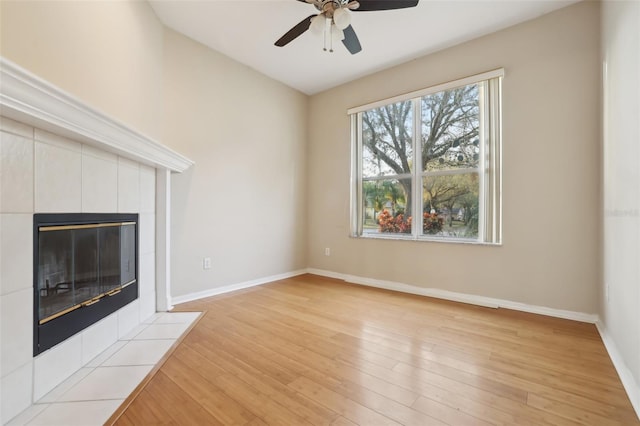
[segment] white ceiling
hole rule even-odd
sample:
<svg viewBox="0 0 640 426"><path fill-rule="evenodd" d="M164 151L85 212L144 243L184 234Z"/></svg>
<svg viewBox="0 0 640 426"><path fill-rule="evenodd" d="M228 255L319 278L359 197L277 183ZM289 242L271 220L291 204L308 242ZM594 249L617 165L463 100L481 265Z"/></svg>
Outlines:
<svg viewBox="0 0 640 426"><path fill-rule="evenodd" d="M273 43L293 26L309 15L316 13L315 7L295 0L151 0L150 4L165 25L260 72L307 94L313 94L377 71L539 16L576 2L578 0L466 0L421 0L417 7L399 10L352 13L352 24L364 49L359 53L351 56L340 42L333 53L324 52L322 36L307 32L284 47L275 47Z"/></svg>

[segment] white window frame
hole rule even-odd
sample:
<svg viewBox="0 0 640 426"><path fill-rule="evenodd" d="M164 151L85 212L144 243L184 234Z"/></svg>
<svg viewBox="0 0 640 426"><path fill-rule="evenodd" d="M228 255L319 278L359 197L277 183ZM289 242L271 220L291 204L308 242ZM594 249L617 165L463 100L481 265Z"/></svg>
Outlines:
<svg viewBox="0 0 640 426"><path fill-rule="evenodd" d="M351 194L350 214L351 236L358 238L393 239L419 241L431 241L498 245L502 244L502 199L501 96L501 87L505 69L497 69L401 95L349 109L351 124ZM480 160L477 168L454 169L438 171L426 171L415 169L412 174L408 174L363 178L362 173L363 167L362 112L399 102L409 101L413 102L413 153L414 164L421 164L421 138L415 136L421 134L422 128L421 98L428 95L476 83L479 89L480 115ZM463 174L478 173L480 180L478 238L474 239L424 235L422 231L422 212L423 188L422 179L427 176ZM414 202L410 216L421 219L414 221L411 234L389 233L363 233L363 181L398 179L411 177Z"/></svg>

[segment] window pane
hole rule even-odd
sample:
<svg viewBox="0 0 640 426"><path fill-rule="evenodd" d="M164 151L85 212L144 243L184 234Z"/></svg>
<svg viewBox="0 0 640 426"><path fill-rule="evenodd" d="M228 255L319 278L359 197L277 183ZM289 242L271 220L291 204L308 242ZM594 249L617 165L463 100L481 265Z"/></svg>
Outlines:
<svg viewBox="0 0 640 426"><path fill-rule="evenodd" d="M362 112L363 170L362 177L372 177L394 175L399 175L412 172L412 142L413 110L411 101L405 101Z"/></svg>
<svg viewBox="0 0 640 426"><path fill-rule="evenodd" d="M479 134L479 97L478 86L474 84L436 93L421 98L422 114L422 156L423 170L428 171L464 168L474 168L478 166L480 153Z"/></svg>
<svg viewBox="0 0 640 426"><path fill-rule="evenodd" d="M411 178L405 179L388 179L363 182L363 233L367 234L376 233L411 233Z"/></svg>
<svg viewBox="0 0 640 426"><path fill-rule="evenodd" d="M449 238L467 238L478 239L479 205L479 177L477 173L451 175L429 176L423 178L423 234L441 236Z"/></svg>

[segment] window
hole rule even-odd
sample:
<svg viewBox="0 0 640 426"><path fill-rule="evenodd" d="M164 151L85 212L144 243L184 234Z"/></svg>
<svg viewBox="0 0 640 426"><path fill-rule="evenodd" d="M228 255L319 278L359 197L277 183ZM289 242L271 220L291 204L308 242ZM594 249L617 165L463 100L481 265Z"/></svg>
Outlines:
<svg viewBox="0 0 640 426"><path fill-rule="evenodd" d="M500 108L502 70L496 70L350 110L352 133L352 235L360 237L395 238L418 240L501 243Z"/></svg>

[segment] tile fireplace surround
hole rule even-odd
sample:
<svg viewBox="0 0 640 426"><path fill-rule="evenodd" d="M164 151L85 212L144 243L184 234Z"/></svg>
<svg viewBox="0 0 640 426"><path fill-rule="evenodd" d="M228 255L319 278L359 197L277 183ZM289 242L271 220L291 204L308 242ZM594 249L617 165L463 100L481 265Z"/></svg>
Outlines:
<svg viewBox="0 0 640 426"><path fill-rule="evenodd" d="M0 257L0 424L5 424L79 370L99 354L125 336L158 311L170 308L168 263L169 181L171 172L183 171L194 163L180 155L108 118L18 67L0 58ZM139 298L112 314L41 354L33 357L33 213L69 213L139 213Z"/></svg>
<svg viewBox="0 0 640 426"><path fill-rule="evenodd" d="M6 422L33 402L39 399L81 367L156 312L155 275L155 169L3 117L0 120L0 143L2 159L2 197L0 222L2 267L0 294L1 312L1 348L2 423ZM123 308L58 345L34 358L32 353L33 325L33 212L134 212L140 215L139 298Z"/></svg>

